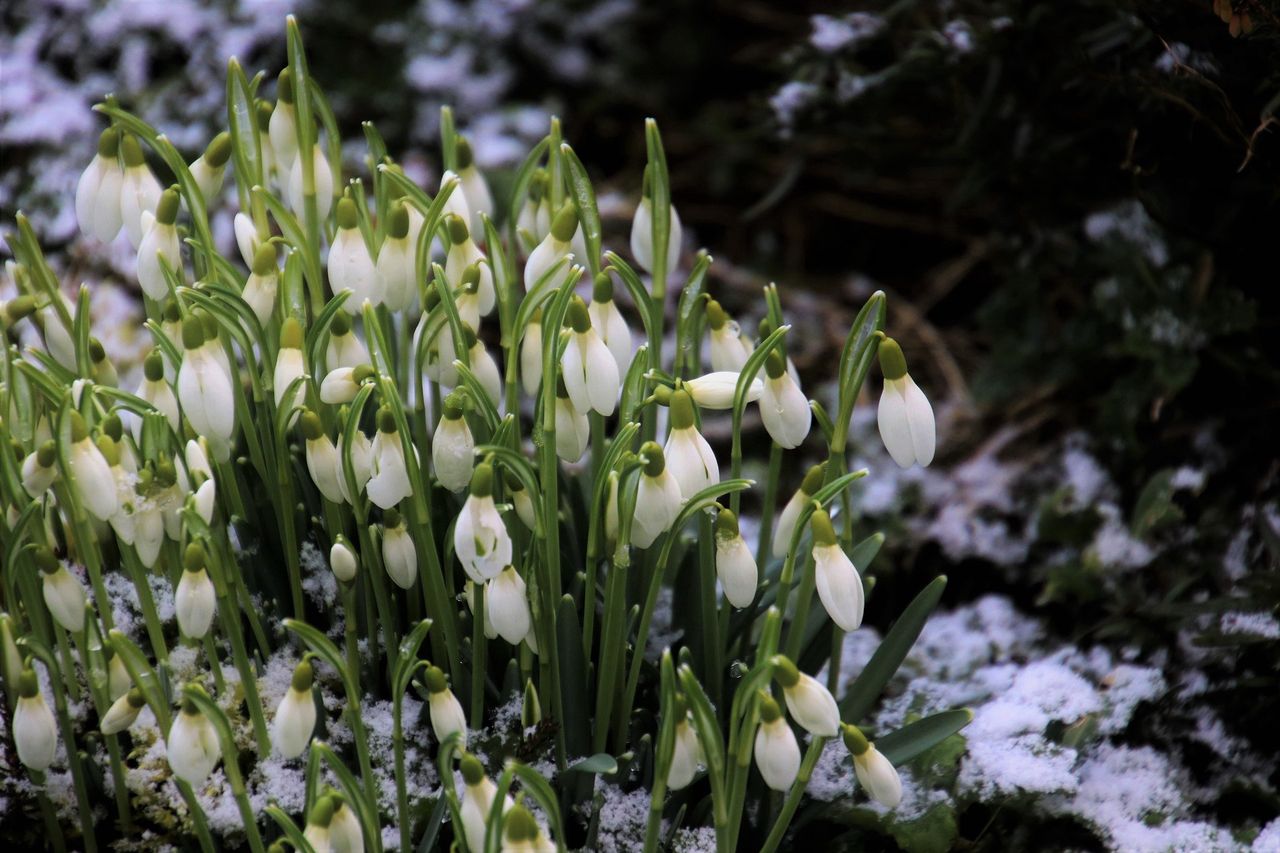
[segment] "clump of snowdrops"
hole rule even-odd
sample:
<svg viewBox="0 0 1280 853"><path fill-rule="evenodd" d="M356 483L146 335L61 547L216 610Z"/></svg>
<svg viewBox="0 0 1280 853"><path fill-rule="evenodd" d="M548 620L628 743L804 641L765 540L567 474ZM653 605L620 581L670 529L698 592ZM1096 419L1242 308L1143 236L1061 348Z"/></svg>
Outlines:
<svg viewBox="0 0 1280 853"><path fill-rule="evenodd" d="M877 359L885 381L878 413L883 440L899 465L928 464L934 455L934 418L896 343L885 335L886 298L877 292L860 311L839 358L837 411L807 399L786 356L788 327L775 286L764 290L766 317L754 339L706 292L709 255L686 256L657 125L646 123L647 161L627 255L605 249L592 183L556 121L515 174L510 197L497 204L446 108L443 112L443 178L427 190L408 179L368 123L365 174L344 174L335 122L290 19L288 61L267 101L262 73L250 79L232 58L227 76L227 128L190 164L159 131L108 98L97 110L110 122L77 189L76 210L85 235L108 242L123 231L133 246L153 346L136 387L124 388L90 325L87 288L66 299L21 214L8 270L21 294L0 308L5 330L34 323L44 347L6 346L0 383L1 662L13 740L55 848L140 833L130 734L149 707L180 802L170 804L179 826L207 851L216 847L197 795L220 764L243 819L243 843L251 849L378 850L391 837L405 850L430 841L472 851L561 849L591 843L601 781L652 792L643 850L660 845L664 820L712 826L719 849L780 846L823 749L848 749L865 793L890 807L902 796L895 768L966 724L968 711L943 712L883 734L858 729L919 632L945 581L938 578L906 609L841 703L833 696L843 633L859 629L870 584L861 575L884 537L853 540L853 520L845 446L853 404ZM548 733L542 758L467 751L491 714L515 694L526 725ZM253 807L244 779L267 756L306 764L305 808ZM409 809L404 741L430 743L442 779L434 808ZM772 442L764 484L741 478L743 416L754 405ZM680 641L653 664L645 654L663 586L681 596ZM360 707L378 699L394 705L394 754L371 754ZM118 573L131 581L144 626L134 637L116 627L105 578ZM80 822L64 825L45 792L46 770L69 768ZM259 695L266 661L283 650L297 661L283 698L268 708ZM337 749L316 737L325 691L339 692L350 744ZM234 183L236 258L217 254L208 222ZM746 543L737 518L743 492L761 490L758 541ZM827 454L791 496L780 492L781 473L823 446ZM730 458L719 460L700 430L707 418L732 422ZM174 684L170 653L190 648L201 674ZM334 575L335 601L304 596L309 572ZM395 802L380 801L372 767L394 765ZM162 620L153 594L157 577L174 589L173 621ZM402 718L408 692L427 704L429 722ZM827 662L827 684L810 675Z"/></svg>

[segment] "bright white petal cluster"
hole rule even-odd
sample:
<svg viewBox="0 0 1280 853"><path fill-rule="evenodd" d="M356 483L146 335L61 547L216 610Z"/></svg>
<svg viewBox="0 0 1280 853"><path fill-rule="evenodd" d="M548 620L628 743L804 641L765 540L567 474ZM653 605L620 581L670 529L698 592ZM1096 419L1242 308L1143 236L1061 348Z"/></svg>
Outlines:
<svg viewBox="0 0 1280 853"><path fill-rule="evenodd" d="M38 680L33 669L23 669L18 677L18 698L12 721L12 734L19 761L30 770L44 771L52 764L56 754L58 739L56 722L40 690Z"/></svg>
<svg viewBox="0 0 1280 853"><path fill-rule="evenodd" d="M906 371L905 359L897 342L887 338L880 343L878 351L885 382L877 413L879 431L886 448L896 463L904 469L918 463L923 467L932 463L936 446L936 425L933 410L928 400Z"/></svg>
<svg viewBox="0 0 1280 853"><path fill-rule="evenodd" d="M295 668L289 688L277 706L272 725L272 743L278 753L286 759L296 758L304 752L314 731L317 718L316 706L312 693L313 672L310 662L305 658Z"/></svg>
<svg viewBox="0 0 1280 853"><path fill-rule="evenodd" d="M855 631L861 625L864 609L864 589L860 575L850 559L838 543L830 518L824 510L816 510L811 517L811 528L814 545L812 551L815 567L815 581L820 600L834 623L844 632Z"/></svg>
<svg viewBox="0 0 1280 853"><path fill-rule="evenodd" d="M174 716L166 741L168 762L174 775L193 786L198 786L208 777L221 758L221 751L216 729L211 721L199 711L194 702L188 699L179 713Z"/></svg>
<svg viewBox="0 0 1280 853"><path fill-rule="evenodd" d="M512 543L492 497L493 470L487 463L476 466L471 483L471 491L455 522L454 535L454 548L460 562L470 578L478 583L494 578L512 561Z"/></svg>
<svg viewBox="0 0 1280 853"><path fill-rule="evenodd" d="M835 700L825 686L812 677L797 670L794 663L782 657L776 657L775 678L783 689L787 709L793 719L803 728L815 736L834 737L839 733L840 723L839 711Z"/></svg>
<svg viewBox="0 0 1280 853"><path fill-rule="evenodd" d="M100 135L97 153L80 178L76 188L75 207L80 228L82 233L108 243L115 238L122 226L121 195L124 173L119 162L120 132L117 128L108 128Z"/></svg>

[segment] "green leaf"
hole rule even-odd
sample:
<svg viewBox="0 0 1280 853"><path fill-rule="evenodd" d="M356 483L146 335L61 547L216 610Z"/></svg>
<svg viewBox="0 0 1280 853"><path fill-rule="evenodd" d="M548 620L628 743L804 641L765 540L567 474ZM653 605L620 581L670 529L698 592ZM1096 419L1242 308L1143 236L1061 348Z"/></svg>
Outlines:
<svg viewBox="0 0 1280 853"><path fill-rule="evenodd" d="M579 772L593 774L611 775L617 773L618 767L616 759L607 753L598 753L579 761L567 768L565 772Z"/></svg>
<svg viewBox="0 0 1280 853"><path fill-rule="evenodd" d="M568 171L567 182L575 201L587 251L587 260L590 271L593 276L600 270L600 252L602 233L602 227L594 190L585 168L576 154L567 143L561 143L560 150Z"/></svg>
<svg viewBox="0 0 1280 853"><path fill-rule="evenodd" d="M928 750L962 729L972 721L974 715L970 709L955 709L934 714L874 740L877 750L896 766L902 765Z"/></svg>

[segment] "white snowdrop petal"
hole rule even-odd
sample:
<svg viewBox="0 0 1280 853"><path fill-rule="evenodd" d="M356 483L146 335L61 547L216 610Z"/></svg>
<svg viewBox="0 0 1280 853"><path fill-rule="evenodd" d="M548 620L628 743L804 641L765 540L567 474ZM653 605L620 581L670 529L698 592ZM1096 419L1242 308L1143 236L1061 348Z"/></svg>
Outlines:
<svg viewBox="0 0 1280 853"><path fill-rule="evenodd" d="M38 693L33 697L19 697L12 721L12 734L19 760L30 770L45 771L53 762L58 742L56 722L42 695Z"/></svg>
<svg viewBox="0 0 1280 853"><path fill-rule="evenodd" d="M316 707L311 692L295 690L291 685L277 707L272 726L272 743L278 753L286 759L296 758L304 752L314 731L317 719Z"/></svg>
<svg viewBox="0 0 1280 853"><path fill-rule="evenodd" d="M602 415L609 416L615 411L620 384L617 362L593 328L579 338L585 338L583 346L582 359L584 366L587 392L590 398L590 407Z"/></svg>
<svg viewBox="0 0 1280 853"><path fill-rule="evenodd" d="M839 733L840 720L838 706L830 693L823 685L807 674L800 673L798 683L784 690L785 701L790 714L797 723L812 734L825 737L834 737Z"/></svg>
<svg viewBox="0 0 1280 853"><path fill-rule="evenodd" d="M915 450L911 436L906 404L899 382L891 380L886 381L878 406L877 418L880 435L887 451L896 463L903 468L909 468L915 461Z"/></svg>
<svg viewBox="0 0 1280 853"><path fill-rule="evenodd" d="M716 550L716 565L717 575L723 588L726 600L735 608L746 608L754 599L758 582L758 569L753 555L741 536L734 537L717 537Z"/></svg>
<svg viewBox="0 0 1280 853"><path fill-rule="evenodd" d="M902 798L902 785L899 775L890 761L871 744L867 751L859 756L854 756L854 764L855 772L860 784L865 788L872 799L889 808L897 807Z"/></svg>
<svg viewBox="0 0 1280 853"><path fill-rule="evenodd" d="M860 576L850 559L838 545L814 547L813 552L816 587L822 604L833 621L844 632L855 631L862 623L864 607L864 589Z"/></svg>
<svg viewBox="0 0 1280 853"><path fill-rule="evenodd" d="M495 629L505 640L513 645L518 645L528 633L531 627L531 618L525 582L513 568L507 567L496 577L488 583L486 591L486 615Z"/></svg>
<svg viewBox="0 0 1280 853"><path fill-rule="evenodd" d="M903 378L904 383L901 387L914 455L917 463L927 467L933 460L936 446L936 426L934 413L931 405L926 397L909 375Z"/></svg>
<svg viewBox="0 0 1280 853"><path fill-rule="evenodd" d="M756 733L754 753L757 767L766 783L772 790L783 791L789 790L797 777L801 760L800 750L794 733L784 719L780 717L771 723L761 723Z"/></svg>
<svg viewBox="0 0 1280 853"><path fill-rule="evenodd" d="M574 335L565 349L561 362L563 380L569 399L577 411L585 413L592 408L591 392L588 387L587 366L590 362L590 355L583 352L583 345L580 336Z"/></svg>

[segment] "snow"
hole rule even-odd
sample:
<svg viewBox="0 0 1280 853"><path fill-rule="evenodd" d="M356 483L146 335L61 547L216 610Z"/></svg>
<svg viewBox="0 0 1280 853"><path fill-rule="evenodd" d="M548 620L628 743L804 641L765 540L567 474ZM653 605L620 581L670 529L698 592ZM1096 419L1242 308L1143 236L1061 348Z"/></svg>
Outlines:
<svg viewBox="0 0 1280 853"><path fill-rule="evenodd" d="M1224 634L1231 635L1241 635L1272 640L1280 639L1280 622L1274 615L1264 612L1250 613L1238 612L1234 611L1222 614L1219 627Z"/></svg>
<svg viewBox="0 0 1280 853"><path fill-rule="evenodd" d="M878 34L885 25L884 18L864 12L855 12L841 17L819 14L811 17L812 32L809 39L812 46L822 53L833 54L855 45Z"/></svg>

